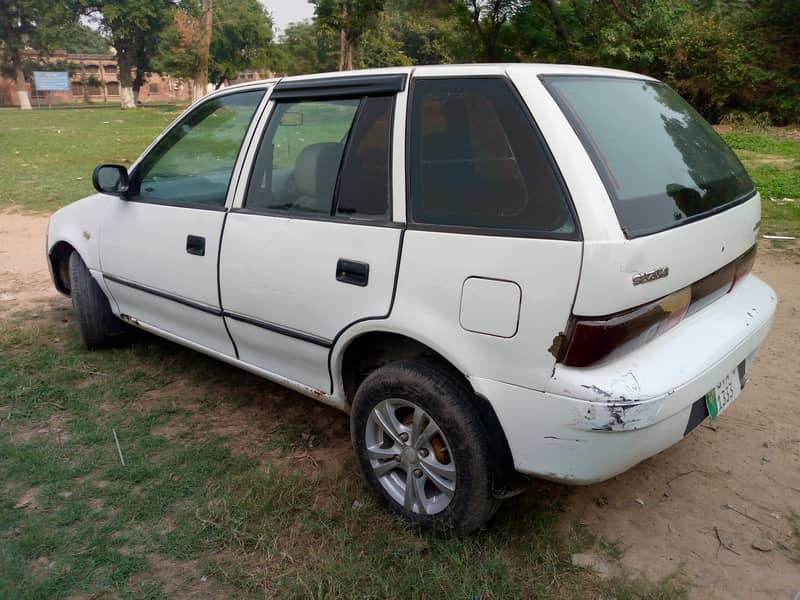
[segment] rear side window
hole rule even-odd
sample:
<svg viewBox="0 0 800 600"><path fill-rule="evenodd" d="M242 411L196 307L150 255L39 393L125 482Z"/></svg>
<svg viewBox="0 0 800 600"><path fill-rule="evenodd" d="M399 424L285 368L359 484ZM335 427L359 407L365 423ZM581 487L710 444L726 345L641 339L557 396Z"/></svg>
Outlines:
<svg viewBox="0 0 800 600"><path fill-rule="evenodd" d="M414 84L411 113L410 146L411 217L414 222L426 224L545 232L570 236L575 233L575 224L543 141L506 81L500 78L449 78L445 79L417 79Z"/></svg>
<svg viewBox="0 0 800 600"><path fill-rule="evenodd" d="M331 215L336 182L347 138L361 99L337 100L284 102L276 105L256 156L245 205L248 209Z"/></svg>
<svg viewBox="0 0 800 600"><path fill-rule="evenodd" d="M755 193L754 185L737 158L711 126L679 96L665 84L650 81L594 76L551 76L542 79L575 129L603 179L624 232L630 238L656 232L689 222L746 198Z"/></svg>
<svg viewBox="0 0 800 600"><path fill-rule="evenodd" d="M389 153L393 96L308 101L304 100L281 102L276 105L256 156L245 204L247 209L283 212L320 217L336 215L358 220L384 220L389 218Z"/></svg>

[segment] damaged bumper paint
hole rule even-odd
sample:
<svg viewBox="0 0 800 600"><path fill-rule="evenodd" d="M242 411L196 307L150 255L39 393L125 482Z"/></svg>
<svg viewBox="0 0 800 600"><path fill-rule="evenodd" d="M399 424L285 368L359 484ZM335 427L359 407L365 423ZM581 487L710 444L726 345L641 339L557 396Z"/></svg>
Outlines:
<svg viewBox="0 0 800 600"><path fill-rule="evenodd" d="M736 368L749 367L755 352L766 336L772 323L776 302L774 290L751 274L741 281L731 293L686 319L677 327L635 351L588 368L556 366L547 389L542 392L476 378L471 380L477 391L490 399L506 432L517 469L522 472L550 479L575 483L591 483L609 478L679 441L691 427L692 407Z"/></svg>

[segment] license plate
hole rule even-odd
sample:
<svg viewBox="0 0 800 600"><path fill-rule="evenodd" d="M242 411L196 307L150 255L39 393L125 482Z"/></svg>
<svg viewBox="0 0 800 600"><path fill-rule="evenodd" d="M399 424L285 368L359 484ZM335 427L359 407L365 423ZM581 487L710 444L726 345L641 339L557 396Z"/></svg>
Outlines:
<svg viewBox="0 0 800 600"><path fill-rule="evenodd" d="M739 373L738 367L726 375L723 379L716 387L706 394L705 399L709 414L712 420L715 419L737 398L741 391L741 385Z"/></svg>

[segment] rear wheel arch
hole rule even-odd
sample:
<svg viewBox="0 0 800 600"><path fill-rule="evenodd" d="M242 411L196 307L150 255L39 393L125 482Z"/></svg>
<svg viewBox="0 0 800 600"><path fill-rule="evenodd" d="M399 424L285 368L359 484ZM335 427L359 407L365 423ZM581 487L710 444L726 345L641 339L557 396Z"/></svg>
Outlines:
<svg viewBox="0 0 800 600"><path fill-rule="evenodd" d="M381 367L397 361L414 360L448 373L462 381L471 392L470 397L471 407L481 422L491 453L492 461L493 485L497 494L504 494L516 485L517 474L514 469L513 457L504 430L489 400L475 392L467 377L449 360L435 349L413 338L397 333L382 331L374 331L361 334L349 341L341 353L341 380L343 385L346 405L350 407L359 386L369 374Z"/></svg>

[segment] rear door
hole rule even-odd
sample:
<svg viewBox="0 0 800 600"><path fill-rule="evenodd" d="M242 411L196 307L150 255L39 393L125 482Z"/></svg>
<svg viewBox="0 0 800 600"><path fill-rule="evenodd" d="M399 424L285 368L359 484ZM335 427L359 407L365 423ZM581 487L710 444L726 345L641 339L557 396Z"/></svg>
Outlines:
<svg viewBox="0 0 800 600"><path fill-rule="evenodd" d="M242 361L325 392L332 390L327 359L336 335L355 321L386 316L390 310L402 230L392 219L390 144L396 93L405 85L404 77L349 78L350 89L343 87L341 77L329 82L287 83L276 87L260 139L248 156L249 177L242 176L240 205L228 215L220 258L220 288L225 320Z"/></svg>

